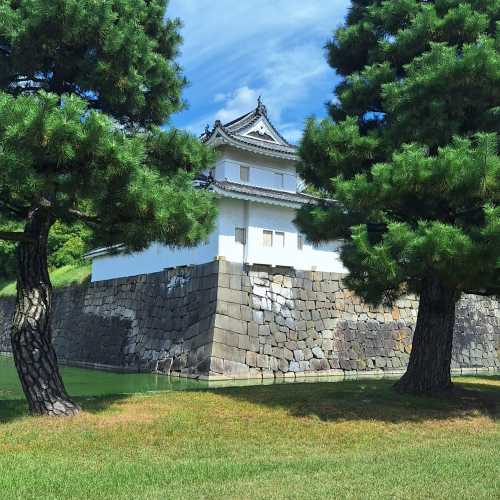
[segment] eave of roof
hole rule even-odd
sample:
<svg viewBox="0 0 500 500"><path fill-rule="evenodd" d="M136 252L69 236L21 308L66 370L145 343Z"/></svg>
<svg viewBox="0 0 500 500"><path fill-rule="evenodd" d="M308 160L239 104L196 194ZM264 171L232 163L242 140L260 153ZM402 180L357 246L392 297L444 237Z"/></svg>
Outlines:
<svg viewBox="0 0 500 500"><path fill-rule="evenodd" d="M297 148L288 142L280 133L267 116L267 112L263 106L258 106L255 110L232 121L227 124L223 125L223 128L233 134L237 134L239 135L245 132L255 124L260 118L264 118L266 122L279 139L283 142L283 146L287 146L294 150Z"/></svg>
<svg viewBox="0 0 500 500"><path fill-rule="evenodd" d="M225 124L217 120L211 132L208 127L202 137L202 141L209 145L216 146L223 144L227 144L233 147L266 155L294 161L298 161L297 148L289 143L285 139L274 126L267 116L267 111L265 107L259 99L257 108ZM263 118L279 142L273 142L250 137L244 134L261 118Z"/></svg>
<svg viewBox="0 0 500 500"><path fill-rule="evenodd" d="M218 146L224 144L243 150L250 151L259 154L298 162L299 158L294 148L287 148L277 145L275 146L270 143L262 141L244 140L240 137L229 135L222 129L216 129L216 133L211 136L206 142L207 145Z"/></svg>
<svg viewBox="0 0 500 500"><path fill-rule="evenodd" d="M86 253L84 256L85 259L92 259L96 257L112 254L110 253L118 253L123 250L124 250L125 246L122 244L117 244L109 247L102 247L95 249L92 250Z"/></svg>
<svg viewBox="0 0 500 500"><path fill-rule="evenodd" d="M224 197L228 197L277 205L293 208L299 208L306 204L314 204L318 202L318 199L312 196L301 193L297 193L282 191L266 188L241 184L228 181L215 181L210 185L210 189L217 194Z"/></svg>

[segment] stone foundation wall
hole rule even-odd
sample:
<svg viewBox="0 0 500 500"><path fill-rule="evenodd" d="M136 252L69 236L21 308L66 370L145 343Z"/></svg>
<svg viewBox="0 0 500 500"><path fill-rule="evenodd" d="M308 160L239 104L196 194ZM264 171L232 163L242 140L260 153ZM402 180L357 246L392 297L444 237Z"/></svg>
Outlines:
<svg viewBox="0 0 500 500"><path fill-rule="evenodd" d="M165 271L148 275L117 279L57 290L54 295L53 340L59 359L70 364L101 365L135 371L153 371L159 368L163 370L187 371L188 366L193 373L206 373L208 369L217 293L217 262L206 265ZM1 299L0 304L0 350L10 351L9 325L14 306L14 299Z"/></svg>
<svg viewBox="0 0 500 500"><path fill-rule="evenodd" d="M309 272L275 268L254 268L246 270L240 265L222 261L219 271L219 288L210 369L213 376L257 377L357 373L361 372L388 373L400 372L405 369L412 346L412 336L418 310L418 300L414 297L406 297L390 307L374 307L366 304L343 285L341 275L333 273ZM492 299L465 295L458 305L454 339L452 367L456 369L500 369L500 304Z"/></svg>
<svg viewBox="0 0 500 500"><path fill-rule="evenodd" d="M252 267L221 261L199 266L175 269L149 275L111 280L60 290L55 293L53 326L54 344L60 359L73 364L106 365L127 370L172 372L214 378L291 377L307 375L329 375L361 373L391 373L403 371L408 361L418 306L415 296L400 300L392 307L373 307L365 304L342 284L342 274L298 271L287 268ZM500 370L500 304L494 299L465 295L458 305L453 348L453 368L459 370ZM14 304L13 299L1 299L0 304L0 351L10 351L8 327Z"/></svg>

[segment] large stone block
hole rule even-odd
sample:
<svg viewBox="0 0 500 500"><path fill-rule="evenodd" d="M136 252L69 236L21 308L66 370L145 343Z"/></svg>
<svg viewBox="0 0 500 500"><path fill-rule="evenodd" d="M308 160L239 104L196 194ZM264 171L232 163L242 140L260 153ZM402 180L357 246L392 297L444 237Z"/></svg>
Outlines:
<svg viewBox="0 0 500 500"><path fill-rule="evenodd" d="M258 352L259 350L259 343L258 338L254 337L246 336L239 336L239 343L238 347L245 350Z"/></svg>
<svg viewBox="0 0 500 500"><path fill-rule="evenodd" d="M218 288L218 300L239 304L241 305L243 302L243 296L241 291L235 290L228 288Z"/></svg>
<svg viewBox="0 0 500 500"><path fill-rule="evenodd" d="M267 369L269 368L269 356L261 354L258 354L256 359L257 365L257 367Z"/></svg>
<svg viewBox="0 0 500 500"><path fill-rule="evenodd" d="M271 333L269 325L260 325L259 328L259 336L270 336L271 334Z"/></svg>
<svg viewBox="0 0 500 500"><path fill-rule="evenodd" d="M224 375L233 376L238 377L236 378L248 377L250 372L248 364L233 361L229 360L224 360Z"/></svg>
<svg viewBox="0 0 500 500"><path fill-rule="evenodd" d="M222 374L224 373L224 363L223 359L214 357L210 357L210 371Z"/></svg>
<svg viewBox="0 0 500 500"><path fill-rule="evenodd" d="M322 349L320 347L316 346L311 349L311 350L314 357L317 358L321 359L324 358L324 353Z"/></svg>
<svg viewBox="0 0 500 500"><path fill-rule="evenodd" d="M257 353L255 352L250 351L246 352L246 364L250 367L256 367L257 365Z"/></svg>
<svg viewBox="0 0 500 500"><path fill-rule="evenodd" d="M225 330L234 332L241 335L247 335L247 323L244 321L227 316L216 314L215 319L215 327Z"/></svg>
<svg viewBox="0 0 500 500"><path fill-rule="evenodd" d="M253 322L249 322L247 327L248 329L248 335L252 337L258 337L259 333L259 325Z"/></svg>
<svg viewBox="0 0 500 500"><path fill-rule="evenodd" d="M212 346L212 355L219 358L226 359L238 362L243 363L245 362L246 352L240 349L215 342L214 342Z"/></svg>
<svg viewBox="0 0 500 500"><path fill-rule="evenodd" d="M302 350L298 350L298 349L293 351L295 361L303 361L304 359L304 353Z"/></svg>

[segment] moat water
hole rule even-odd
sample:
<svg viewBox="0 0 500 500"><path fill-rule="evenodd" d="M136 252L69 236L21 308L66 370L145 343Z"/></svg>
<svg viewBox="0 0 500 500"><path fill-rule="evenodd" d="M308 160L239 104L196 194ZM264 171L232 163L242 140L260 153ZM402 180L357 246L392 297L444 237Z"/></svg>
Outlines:
<svg viewBox="0 0 500 500"><path fill-rule="evenodd" d="M117 373L88 369L76 368L63 366L60 371L69 394L76 396L101 396L115 394L128 394L158 391L184 390L208 388L208 383L184 378L172 377L147 373ZM0 399L12 399L23 398L23 393L12 358L0 356Z"/></svg>
<svg viewBox="0 0 500 500"><path fill-rule="evenodd" d="M236 380L210 382L151 373L120 373L89 369L61 366L61 374L69 394L78 397L96 397L110 395L173 391L197 390L212 389L225 387L248 386L290 383L341 382L348 380L353 380L357 377L313 377L292 379ZM0 402L15 399L23 399L24 397L12 357L0 356ZM395 380L398 376L385 375L387 376L370 376L369 379L382 378ZM480 376L487 376L487 373Z"/></svg>
<svg viewBox="0 0 500 500"><path fill-rule="evenodd" d="M119 373L88 369L60 366L61 374L69 394L78 397L88 397L125 394L171 391L196 390L211 389L221 387L229 387L281 383L314 382L319 380L323 382L338 382L344 380L343 377L327 377L296 380L291 379L277 381L273 379L220 381L211 382L150 373ZM24 398L12 357L0 356L0 400Z"/></svg>

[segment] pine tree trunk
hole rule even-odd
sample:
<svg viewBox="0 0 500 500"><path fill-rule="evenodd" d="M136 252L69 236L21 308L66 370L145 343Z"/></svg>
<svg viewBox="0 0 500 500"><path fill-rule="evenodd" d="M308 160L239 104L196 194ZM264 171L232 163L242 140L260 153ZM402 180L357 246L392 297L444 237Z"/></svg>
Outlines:
<svg viewBox="0 0 500 500"><path fill-rule="evenodd" d="M51 314L52 289L48 273L47 258L48 233L52 223L50 214L42 206L32 211L24 233L34 241L19 243L17 251L17 298L11 333L12 346L15 364L32 414L56 416L77 414L80 409L68 396L59 373L56 355L52 345L50 320Z"/></svg>
<svg viewBox="0 0 500 500"><path fill-rule="evenodd" d="M428 277L424 279L420 296L418 315L409 362L406 372L395 386L399 392L417 394L435 394L450 390L452 386L450 370L451 364L453 332L455 320L455 308L459 295L455 289L448 287L435 277Z"/></svg>

